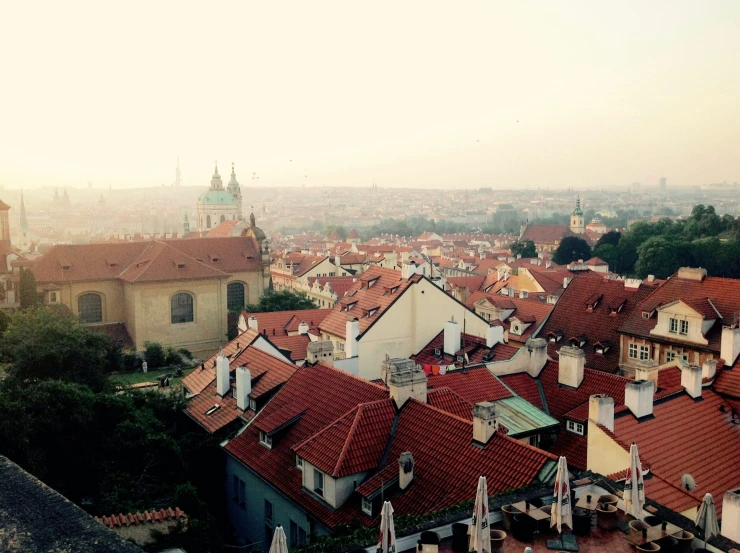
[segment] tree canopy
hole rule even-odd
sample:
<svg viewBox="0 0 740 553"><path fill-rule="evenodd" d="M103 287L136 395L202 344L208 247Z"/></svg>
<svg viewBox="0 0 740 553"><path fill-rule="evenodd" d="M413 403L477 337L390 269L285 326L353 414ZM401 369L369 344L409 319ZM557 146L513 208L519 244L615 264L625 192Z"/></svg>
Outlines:
<svg viewBox="0 0 740 553"><path fill-rule="evenodd" d="M553 253L553 261L558 264L565 265L578 260L587 260L591 258L591 249L587 242L581 238L573 236L568 236L562 239L558 247Z"/></svg>
<svg viewBox="0 0 740 553"><path fill-rule="evenodd" d="M19 280L19 299L20 307L23 309L39 305L39 299L36 287L36 282L34 273L29 269L25 268L21 268Z"/></svg>
<svg viewBox="0 0 740 553"><path fill-rule="evenodd" d="M317 309L316 305L304 292L296 292L289 290L267 292L263 295L257 304L250 304L246 306L245 311L252 313L294 310Z"/></svg>
<svg viewBox="0 0 740 553"><path fill-rule="evenodd" d="M534 258L538 256L538 255L535 243L531 239L523 242L519 241L515 242L511 245L511 251L513 256L520 256L523 258Z"/></svg>

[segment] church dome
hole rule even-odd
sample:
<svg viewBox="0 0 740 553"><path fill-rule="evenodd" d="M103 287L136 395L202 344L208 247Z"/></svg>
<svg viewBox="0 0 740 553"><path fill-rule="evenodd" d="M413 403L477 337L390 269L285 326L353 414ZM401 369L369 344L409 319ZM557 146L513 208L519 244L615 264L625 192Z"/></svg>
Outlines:
<svg viewBox="0 0 740 553"><path fill-rule="evenodd" d="M236 205L236 200L231 193L224 190L210 190L203 193L199 198L198 203L201 205Z"/></svg>

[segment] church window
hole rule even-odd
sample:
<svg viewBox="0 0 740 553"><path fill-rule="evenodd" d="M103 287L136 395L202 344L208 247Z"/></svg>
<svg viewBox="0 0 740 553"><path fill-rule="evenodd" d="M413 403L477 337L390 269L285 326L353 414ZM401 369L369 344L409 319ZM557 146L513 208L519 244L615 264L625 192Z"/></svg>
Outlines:
<svg viewBox="0 0 740 553"><path fill-rule="evenodd" d="M78 299L78 311L80 323L84 324L101 323L103 319L102 314L102 299L99 294L91 293L81 295Z"/></svg>
<svg viewBox="0 0 740 553"><path fill-rule="evenodd" d="M177 324L186 323L194 321L194 306L193 297L190 293L182 292L174 295L171 300L171 324Z"/></svg>
<svg viewBox="0 0 740 553"><path fill-rule="evenodd" d="M220 220L220 221L222 224L225 220L225 216L223 215L221 215Z"/></svg>
<svg viewBox="0 0 740 553"><path fill-rule="evenodd" d="M232 282L227 285L227 308L230 312L239 311L243 309L245 305L245 285L240 282Z"/></svg>
<svg viewBox="0 0 740 553"><path fill-rule="evenodd" d="M210 228L211 226L211 216L209 215L207 215L206 220L206 228Z"/></svg>

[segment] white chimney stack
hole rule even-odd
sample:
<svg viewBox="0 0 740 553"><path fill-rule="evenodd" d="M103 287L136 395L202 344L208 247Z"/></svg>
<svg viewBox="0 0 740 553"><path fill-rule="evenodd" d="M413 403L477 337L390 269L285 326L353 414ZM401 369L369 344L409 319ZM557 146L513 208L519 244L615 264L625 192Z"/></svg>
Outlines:
<svg viewBox="0 0 740 553"><path fill-rule="evenodd" d="M630 409L634 416L639 419L653 414L653 392L654 384L650 381L631 381L626 384L625 391L625 406Z"/></svg>
<svg viewBox="0 0 740 553"><path fill-rule="evenodd" d="M723 326L721 336L720 356L724 361L726 366L731 367L734 363L740 353L740 328L736 325L730 326Z"/></svg>
<svg viewBox="0 0 740 553"><path fill-rule="evenodd" d="M722 522L721 535L726 537L736 542L740 542L740 488L726 491L723 497L723 503Z"/></svg>
<svg viewBox="0 0 740 553"><path fill-rule="evenodd" d="M487 444L498 429L498 425L496 419L494 402L480 402L475 405L473 409L473 440L481 444Z"/></svg>
<svg viewBox="0 0 740 553"><path fill-rule="evenodd" d="M499 325L492 325L487 328L486 335L486 346L490 348L494 347L498 343L502 343L504 340L504 331L503 326Z"/></svg>
<svg viewBox="0 0 740 553"><path fill-rule="evenodd" d="M584 378L585 360L585 353L580 348L569 346L562 346L559 351L559 364L558 383L567 386L574 388L578 388L581 384Z"/></svg>
<svg viewBox="0 0 740 553"><path fill-rule="evenodd" d="M249 395L251 392L251 372L244 366L236 368L236 390L235 388L237 407L242 410L247 410L249 403Z"/></svg>
<svg viewBox="0 0 740 553"><path fill-rule="evenodd" d="M681 367L681 385L693 399L700 398L702 394L702 368L695 365L689 365Z"/></svg>
<svg viewBox="0 0 740 553"><path fill-rule="evenodd" d="M402 263L402 275L401 275L403 279L409 279L415 272L415 266L412 264L407 262L403 262L405 263Z"/></svg>
<svg viewBox="0 0 740 553"><path fill-rule="evenodd" d="M414 477L414 465L415 463L412 454L409 452L401 452L399 459L399 488L403 491L410 485Z"/></svg>
<svg viewBox="0 0 740 553"><path fill-rule="evenodd" d="M230 390L230 381L229 360L222 353L217 357L216 364L216 378L217 394L223 398Z"/></svg>
<svg viewBox="0 0 740 553"><path fill-rule="evenodd" d="M603 426L613 432L614 430L614 399L611 397L604 394L596 394L589 397L589 419L595 423Z"/></svg>
<svg viewBox="0 0 740 553"><path fill-rule="evenodd" d="M353 358L358 356L358 338L360 331L358 318L354 317L349 317L346 323L346 335L345 354L346 358Z"/></svg>
<svg viewBox="0 0 740 553"><path fill-rule="evenodd" d="M454 321L446 321L444 328L444 353L448 355L455 355L461 348L461 328L460 324Z"/></svg>
<svg viewBox="0 0 740 553"><path fill-rule="evenodd" d="M304 321L302 321L298 326L298 334L301 335L307 335L309 331L309 325Z"/></svg>
<svg viewBox="0 0 740 553"><path fill-rule="evenodd" d="M395 400L396 405L399 409L410 399L415 399L423 403L427 403L427 377L423 370L412 361L395 359L388 368L390 375L388 382L390 397Z"/></svg>
<svg viewBox="0 0 740 553"><path fill-rule="evenodd" d="M254 331L258 331L258 322L256 317L254 316L250 316L247 321L248 328L254 330Z"/></svg>
<svg viewBox="0 0 740 553"><path fill-rule="evenodd" d="M717 361L713 359L711 359L704 362L702 366L702 378L714 379L715 375L716 375Z"/></svg>

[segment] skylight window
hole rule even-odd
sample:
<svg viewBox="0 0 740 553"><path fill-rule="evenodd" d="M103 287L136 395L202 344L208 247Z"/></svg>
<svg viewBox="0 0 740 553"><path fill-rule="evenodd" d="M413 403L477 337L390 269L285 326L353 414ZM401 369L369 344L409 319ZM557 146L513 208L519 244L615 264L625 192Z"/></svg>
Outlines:
<svg viewBox="0 0 740 553"><path fill-rule="evenodd" d="M217 411L220 407L220 405L218 404L214 404L213 406L208 409L205 413L206 416L208 416L212 414Z"/></svg>

